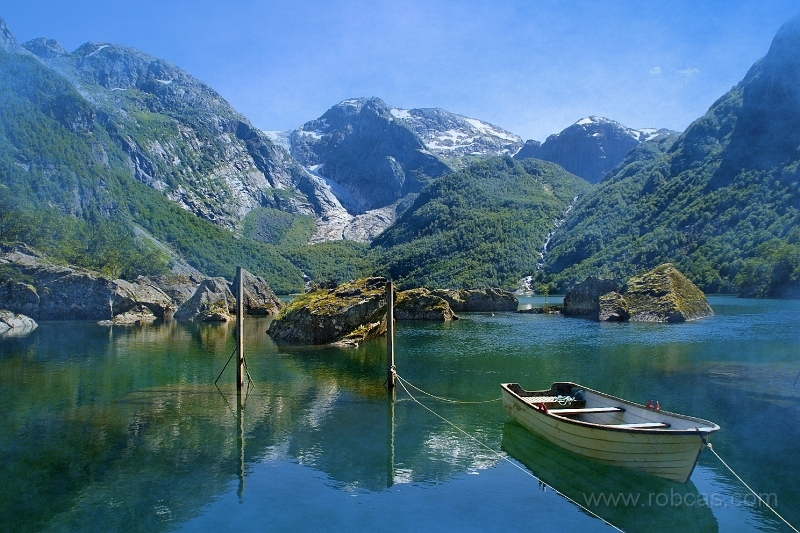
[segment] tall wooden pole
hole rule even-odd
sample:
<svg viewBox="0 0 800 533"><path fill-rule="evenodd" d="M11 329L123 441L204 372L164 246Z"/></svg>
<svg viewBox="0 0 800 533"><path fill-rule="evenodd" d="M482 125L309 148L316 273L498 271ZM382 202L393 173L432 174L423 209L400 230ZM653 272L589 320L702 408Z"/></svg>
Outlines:
<svg viewBox="0 0 800 533"><path fill-rule="evenodd" d="M238 265L237 270L237 357L237 390L241 391L244 385L244 362L243 339L243 308L244 304L242 267Z"/></svg>
<svg viewBox="0 0 800 533"><path fill-rule="evenodd" d="M393 392L396 385L395 380L394 344L394 321L393 317L394 297L393 284L390 280L387 284L386 294L387 304L387 314L386 318L387 322L387 380L389 392Z"/></svg>

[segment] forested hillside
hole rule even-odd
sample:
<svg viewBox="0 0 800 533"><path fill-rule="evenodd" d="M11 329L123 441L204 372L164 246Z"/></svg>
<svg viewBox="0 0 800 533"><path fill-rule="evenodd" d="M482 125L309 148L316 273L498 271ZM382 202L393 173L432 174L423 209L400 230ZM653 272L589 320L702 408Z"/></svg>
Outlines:
<svg viewBox="0 0 800 533"><path fill-rule="evenodd" d="M380 253L378 272L397 280L401 286L419 286L453 288L486 287L502 287L514 290L521 278L535 273L541 249L549 232L575 198L587 193L592 187L588 182L570 174L557 165L537 160L516 161L508 157L487 160L441 178L422 192L413 205L396 223L374 241L373 248Z"/></svg>
<svg viewBox="0 0 800 533"><path fill-rule="evenodd" d="M604 180L591 195L580 202L554 236L542 279L564 289L589 274L621 278L665 262L672 262L706 292L734 292L747 296L800 297L800 151L800 17L782 26L766 57L753 66L741 83L713 104L705 116L694 122L667 150L633 151L609 179Z"/></svg>

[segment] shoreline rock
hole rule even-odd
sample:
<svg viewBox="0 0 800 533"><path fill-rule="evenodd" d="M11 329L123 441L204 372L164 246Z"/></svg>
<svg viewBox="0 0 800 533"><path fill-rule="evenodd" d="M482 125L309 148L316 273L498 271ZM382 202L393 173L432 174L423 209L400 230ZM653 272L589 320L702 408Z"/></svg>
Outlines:
<svg viewBox="0 0 800 533"><path fill-rule="evenodd" d="M0 244L0 307L40 320L96 320L111 324L129 325L176 319L228 321L235 313L235 303L230 284L223 278L203 278L193 275L169 275L150 278L141 276L134 281L118 279L110 280L93 271L73 266L55 265L45 256L22 243L12 245ZM245 312L254 315L276 316L282 304L263 279L244 271ZM185 306L200 291L191 311ZM221 299L227 301L227 306L217 304ZM218 280L212 283L205 282L212 279Z"/></svg>
<svg viewBox="0 0 800 533"><path fill-rule="evenodd" d="M27 335L38 327L38 324L30 317L0 308L0 336L5 337L17 337Z"/></svg>

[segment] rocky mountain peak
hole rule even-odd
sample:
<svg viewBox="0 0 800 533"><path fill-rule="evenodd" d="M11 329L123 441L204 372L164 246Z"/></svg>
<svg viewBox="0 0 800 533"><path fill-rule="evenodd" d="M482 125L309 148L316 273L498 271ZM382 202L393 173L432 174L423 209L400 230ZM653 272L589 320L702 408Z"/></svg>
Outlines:
<svg viewBox="0 0 800 533"><path fill-rule="evenodd" d="M696 162L708 157L719 157L721 162L709 186L716 187L725 185L743 169L769 170L790 165L800 160L797 149L800 144L800 129L796 128L800 120L800 15L781 26L774 39L766 56L754 64L740 83L714 103L706 114L691 125L676 145L678 156L673 163L674 171L690 168ZM795 173L783 173L781 179L796 179Z"/></svg>
<svg viewBox="0 0 800 533"><path fill-rule="evenodd" d="M19 52L21 48L16 38L8 27L5 21L0 17L0 48L8 52Z"/></svg>
<svg viewBox="0 0 800 533"><path fill-rule="evenodd" d="M28 41L22 45L25 49L37 56L44 59L66 56L68 53L59 42L51 39L41 37Z"/></svg>
<svg viewBox="0 0 800 533"><path fill-rule="evenodd" d="M632 149L640 143L675 133L665 129L644 129L638 130L627 127L613 120L596 116L589 116L579 120L559 133L551 135L541 144L535 141L529 141L515 156L516 160L533 157L557 163L567 170L593 183L599 182L603 176L621 162Z"/></svg>
<svg viewBox="0 0 800 533"><path fill-rule="evenodd" d="M427 150L424 144L411 130L394 120L390 107L378 98L360 98L343 101L330 109L318 119L306 123L291 134L291 151L293 156L311 172L342 187L358 205L355 209L362 212L388 206L410 193L419 192L427 178L439 176L449 171L448 167Z"/></svg>
<svg viewBox="0 0 800 533"><path fill-rule="evenodd" d="M518 136L485 122L455 114L441 109L401 109L389 105L378 97L343 100L316 119L287 134L272 132L270 137L280 144L287 143L292 154L313 178L324 214L318 218L318 229L312 240L327 240L338 238L369 241L391 224L399 213L428 182L467 164L475 159L515 153L523 143Z"/></svg>
<svg viewBox="0 0 800 533"><path fill-rule="evenodd" d="M404 124L420 137L428 150L455 166L462 166L456 159L472 156L485 157L501 155L511 155L517 152L523 143L519 136L486 122L456 114L439 108L427 108L406 110L392 107L389 111L395 119Z"/></svg>

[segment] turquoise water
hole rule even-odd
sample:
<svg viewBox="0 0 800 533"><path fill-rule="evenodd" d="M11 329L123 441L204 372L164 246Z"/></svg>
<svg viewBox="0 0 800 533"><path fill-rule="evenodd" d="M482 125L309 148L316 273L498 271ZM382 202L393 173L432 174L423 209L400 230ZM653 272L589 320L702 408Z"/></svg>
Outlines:
<svg viewBox="0 0 800 533"><path fill-rule="evenodd" d="M615 531L601 518L626 531L790 531L750 494L708 450L704 451L689 483L682 485L590 463L532 436L503 413L501 403L446 403L409 389L418 403L400 387L393 402L386 391L384 341L369 342L354 350L278 347L265 335L268 319L247 319L245 329L248 368L255 384L240 409L231 366L221 375L219 389L213 384L234 349L234 327L174 323L140 328L102 327L92 323L46 322L26 337L0 341L0 531L63 531L497 531L520 527L558 531ZM500 382L514 381L526 388L547 388L553 380L570 380L639 402L657 398L663 408L712 420L723 428L713 439L715 451L794 526L800 526L800 457L800 381L800 302L711 297L715 317L682 325L604 324L558 316L505 313L467 314L453 324L399 322L395 334L397 371L406 382L438 396L472 402L498 399Z"/></svg>

